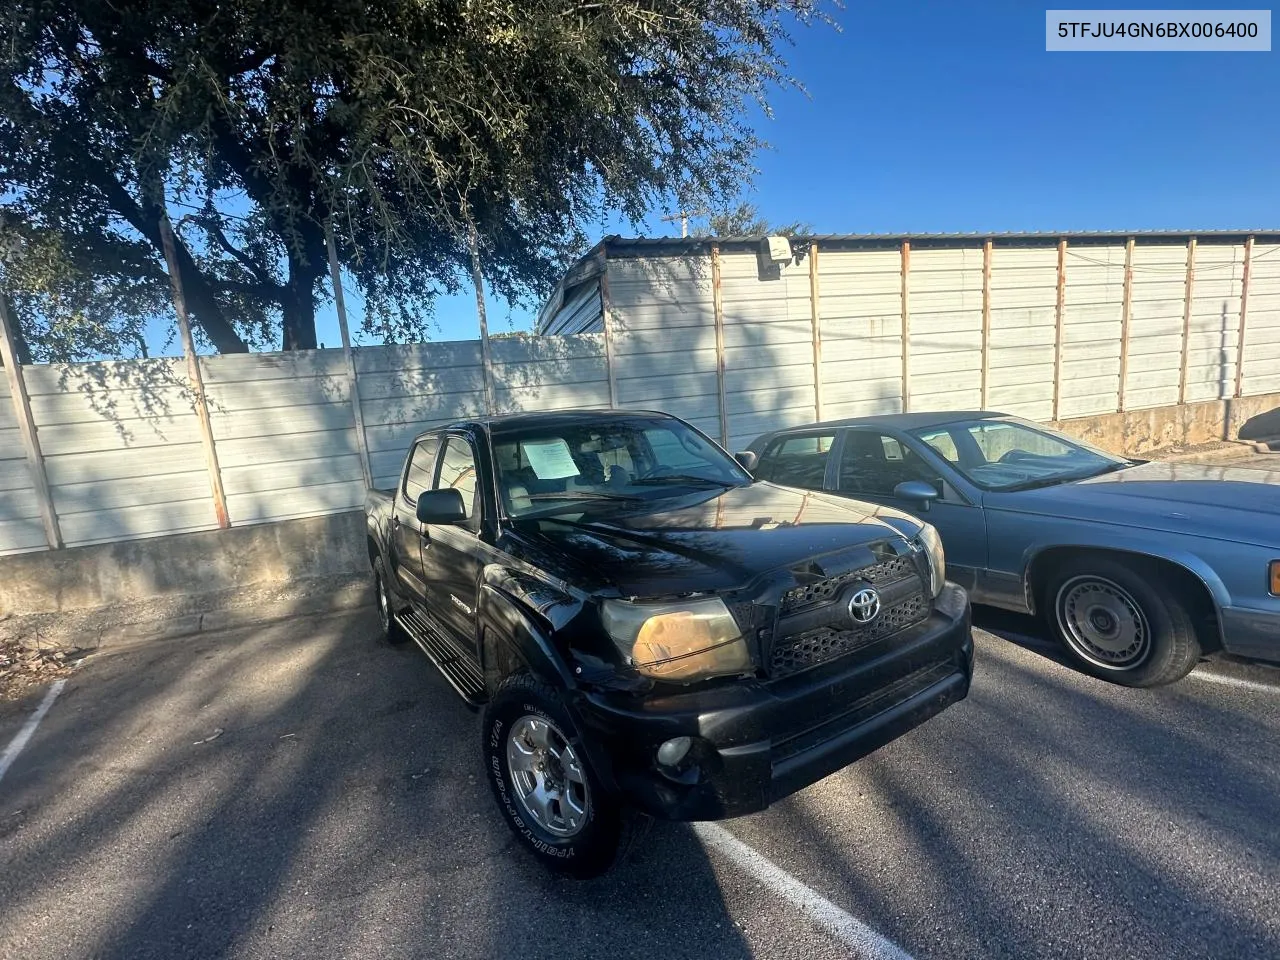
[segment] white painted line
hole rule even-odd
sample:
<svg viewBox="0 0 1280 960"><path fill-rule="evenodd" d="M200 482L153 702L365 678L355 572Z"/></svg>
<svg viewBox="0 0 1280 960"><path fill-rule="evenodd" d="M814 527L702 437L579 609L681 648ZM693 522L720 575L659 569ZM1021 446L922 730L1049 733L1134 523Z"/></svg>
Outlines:
<svg viewBox="0 0 1280 960"><path fill-rule="evenodd" d="M11 741L0 758L0 779L2 779L9 768L23 749L66 684L66 680L58 680L50 688L38 707Z"/></svg>
<svg viewBox="0 0 1280 960"><path fill-rule="evenodd" d="M1280 686L1230 676L1226 676L1212 673L1195 671L1189 675L1193 678L1239 688L1272 693L1280 693Z"/></svg>
<svg viewBox="0 0 1280 960"><path fill-rule="evenodd" d="M819 926L851 950L859 960L913 960L908 953L810 888L723 828L713 823L701 822L693 824L693 829L705 846L722 855L740 869L764 884L780 897L804 913Z"/></svg>

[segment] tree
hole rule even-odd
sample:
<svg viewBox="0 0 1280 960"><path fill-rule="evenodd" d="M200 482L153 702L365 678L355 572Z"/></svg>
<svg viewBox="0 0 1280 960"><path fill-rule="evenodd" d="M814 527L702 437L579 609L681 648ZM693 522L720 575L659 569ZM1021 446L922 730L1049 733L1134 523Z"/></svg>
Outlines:
<svg viewBox="0 0 1280 960"><path fill-rule="evenodd" d="M705 229L695 231L695 236L706 237L755 236L784 235L788 236L808 234L812 232L812 225L797 220L788 224L773 224L759 216L755 205L740 201L737 205L712 214Z"/></svg>
<svg viewBox="0 0 1280 960"><path fill-rule="evenodd" d="M71 288L79 291L82 315L99 315L121 291L140 290L132 313L146 313L167 278L158 227L162 215L174 219L178 268L198 335L222 353L277 343L286 349L315 347L315 310L327 270L324 225L333 223L340 262L365 298L365 332L389 341L421 338L435 294L459 289L469 276L473 238L491 288L511 302L527 302L550 287L610 211L637 222L656 203L722 205L750 174L758 140L743 118L745 107L788 79L780 52L790 23L824 18L812 0L277 0L5 0L0 21L0 199L10 230L47 239L45 284L30 286L32 269L11 262L4 272L33 350L52 352L46 341ZM71 350L126 351L138 324L116 318Z"/></svg>

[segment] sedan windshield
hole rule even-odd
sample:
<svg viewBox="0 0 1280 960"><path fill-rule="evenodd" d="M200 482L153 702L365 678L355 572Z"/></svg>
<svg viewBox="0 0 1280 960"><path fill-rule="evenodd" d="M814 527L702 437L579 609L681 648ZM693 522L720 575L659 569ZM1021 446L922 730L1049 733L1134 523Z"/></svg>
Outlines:
<svg viewBox="0 0 1280 960"><path fill-rule="evenodd" d="M634 503L747 484L752 479L733 459L683 422L671 418L632 416L506 431L495 428L493 443L499 492L508 515L516 517L597 510L611 502L620 508Z"/></svg>
<svg viewBox="0 0 1280 960"><path fill-rule="evenodd" d="M1091 477L1125 468L1133 463L1053 432L1018 421L995 420L957 422L916 430L913 434L949 462L964 476L980 488L995 491L1027 490Z"/></svg>

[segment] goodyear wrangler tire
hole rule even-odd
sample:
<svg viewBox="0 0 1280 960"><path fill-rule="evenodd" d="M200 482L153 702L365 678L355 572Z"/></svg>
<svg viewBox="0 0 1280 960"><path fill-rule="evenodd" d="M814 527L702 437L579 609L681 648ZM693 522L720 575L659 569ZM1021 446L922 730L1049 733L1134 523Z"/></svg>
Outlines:
<svg viewBox="0 0 1280 960"><path fill-rule="evenodd" d="M582 878L594 877L608 870L617 857L622 833L623 812L617 798L606 791L590 767L578 733L555 690L528 674L516 674L505 680L485 709L482 743L486 774L503 817L520 842L550 869Z"/></svg>

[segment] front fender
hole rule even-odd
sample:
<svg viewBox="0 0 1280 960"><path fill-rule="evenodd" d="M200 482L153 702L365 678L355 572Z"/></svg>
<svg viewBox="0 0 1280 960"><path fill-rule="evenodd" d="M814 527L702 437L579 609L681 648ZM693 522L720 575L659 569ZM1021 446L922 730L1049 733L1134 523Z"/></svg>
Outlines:
<svg viewBox="0 0 1280 960"><path fill-rule="evenodd" d="M544 597L537 592L538 585L499 568L489 567L483 572L477 603L477 623L481 636L481 665L490 695L507 675L519 669L525 669L559 689L570 690L576 688L576 680L568 664L552 639L560 612L554 609L570 599L558 597L549 590Z"/></svg>
<svg viewBox="0 0 1280 960"><path fill-rule="evenodd" d="M1125 553L1148 558L1168 561L1182 567L1199 580L1208 589L1215 608L1215 614L1220 618L1223 607L1230 606L1230 593L1217 573L1199 556L1182 546L1155 542L1146 536L1120 531L1109 531L1106 537L1077 536L1065 539L1032 542L1024 552L1021 566L1023 585L1031 612L1035 612L1035 598L1031 588L1030 573L1036 560L1047 551L1058 549L1098 550Z"/></svg>

